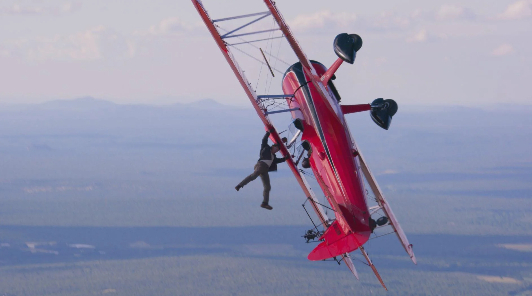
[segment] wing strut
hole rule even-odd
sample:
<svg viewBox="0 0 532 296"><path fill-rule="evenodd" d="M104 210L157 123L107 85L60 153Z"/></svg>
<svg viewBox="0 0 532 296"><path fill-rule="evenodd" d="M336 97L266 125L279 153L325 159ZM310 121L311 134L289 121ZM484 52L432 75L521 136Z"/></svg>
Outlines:
<svg viewBox="0 0 532 296"><path fill-rule="evenodd" d="M381 277L376 268L363 247L359 247L359 248L367 261L369 266L371 267L374 273L383 287L387 292L387 288L384 283Z"/></svg>

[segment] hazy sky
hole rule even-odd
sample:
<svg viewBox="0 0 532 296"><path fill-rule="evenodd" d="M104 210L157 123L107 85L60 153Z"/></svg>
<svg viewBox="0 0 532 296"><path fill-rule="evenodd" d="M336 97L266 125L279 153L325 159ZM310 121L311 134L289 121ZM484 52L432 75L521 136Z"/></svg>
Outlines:
<svg viewBox="0 0 532 296"><path fill-rule="evenodd" d="M122 103L176 103L211 98L226 104L249 105L248 100L189 0L153 0L149 1L93 0L88 1L0 0L0 103L33 102L90 96ZM343 98L351 102L367 102L377 97L393 98L404 104L449 104L470 105L500 103L531 104L532 56L532 0L392 1L351 1L341 0L321 1L277 0L277 4L309 57L330 65L335 59L331 43L338 32L358 33L365 40L354 66L344 65L338 72L337 86ZM261 0L203 0L213 18L267 10ZM286 65L277 65L280 70L285 71ZM281 91L275 82L272 88Z"/></svg>

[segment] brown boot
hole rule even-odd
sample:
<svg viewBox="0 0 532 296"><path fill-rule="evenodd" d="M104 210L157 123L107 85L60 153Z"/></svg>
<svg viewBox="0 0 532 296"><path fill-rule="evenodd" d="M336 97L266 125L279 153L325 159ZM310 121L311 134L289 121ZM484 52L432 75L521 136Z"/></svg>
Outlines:
<svg viewBox="0 0 532 296"><path fill-rule="evenodd" d="M269 210L270 210L274 209L269 205L265 203L263 203L262 202L261 207Z"/></svg>

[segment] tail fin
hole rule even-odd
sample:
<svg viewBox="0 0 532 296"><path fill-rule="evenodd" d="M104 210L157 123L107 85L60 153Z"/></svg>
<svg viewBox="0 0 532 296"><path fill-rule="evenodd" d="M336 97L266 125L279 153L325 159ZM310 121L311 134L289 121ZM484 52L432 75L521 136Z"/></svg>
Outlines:
<svg viewBox="0 0 532 296"><path fill-rule="evenodd" d="M355 250L359 248L365 241L361 241L357 238L355 234L351 233L345 233L342 229L338 223L338 221L334 221L332 225L327 229L320 239L324 239L324 241L317 246L308 256L308 260L315 261L323 260L341 255Z"/></svg>

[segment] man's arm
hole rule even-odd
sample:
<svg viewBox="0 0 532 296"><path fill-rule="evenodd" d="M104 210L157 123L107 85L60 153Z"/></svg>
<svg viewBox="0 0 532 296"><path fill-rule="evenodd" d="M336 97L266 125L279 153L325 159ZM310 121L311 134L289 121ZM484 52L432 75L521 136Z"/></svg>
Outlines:
<svg viewBox="0 0 532 296"><path fill-rule="evenodd" d="M270 133L270 131L267 131L262 140L261 148L262 147L267 146L268 144L268 140Z"/></svg>
<svg viewBox="0 0 532 296"><path fill-rule="evenodd" d="M284 162L291 156L287 156L282 158L277 158L277 156L274 160L274 163L277 163L275 164Z"/></svg>

